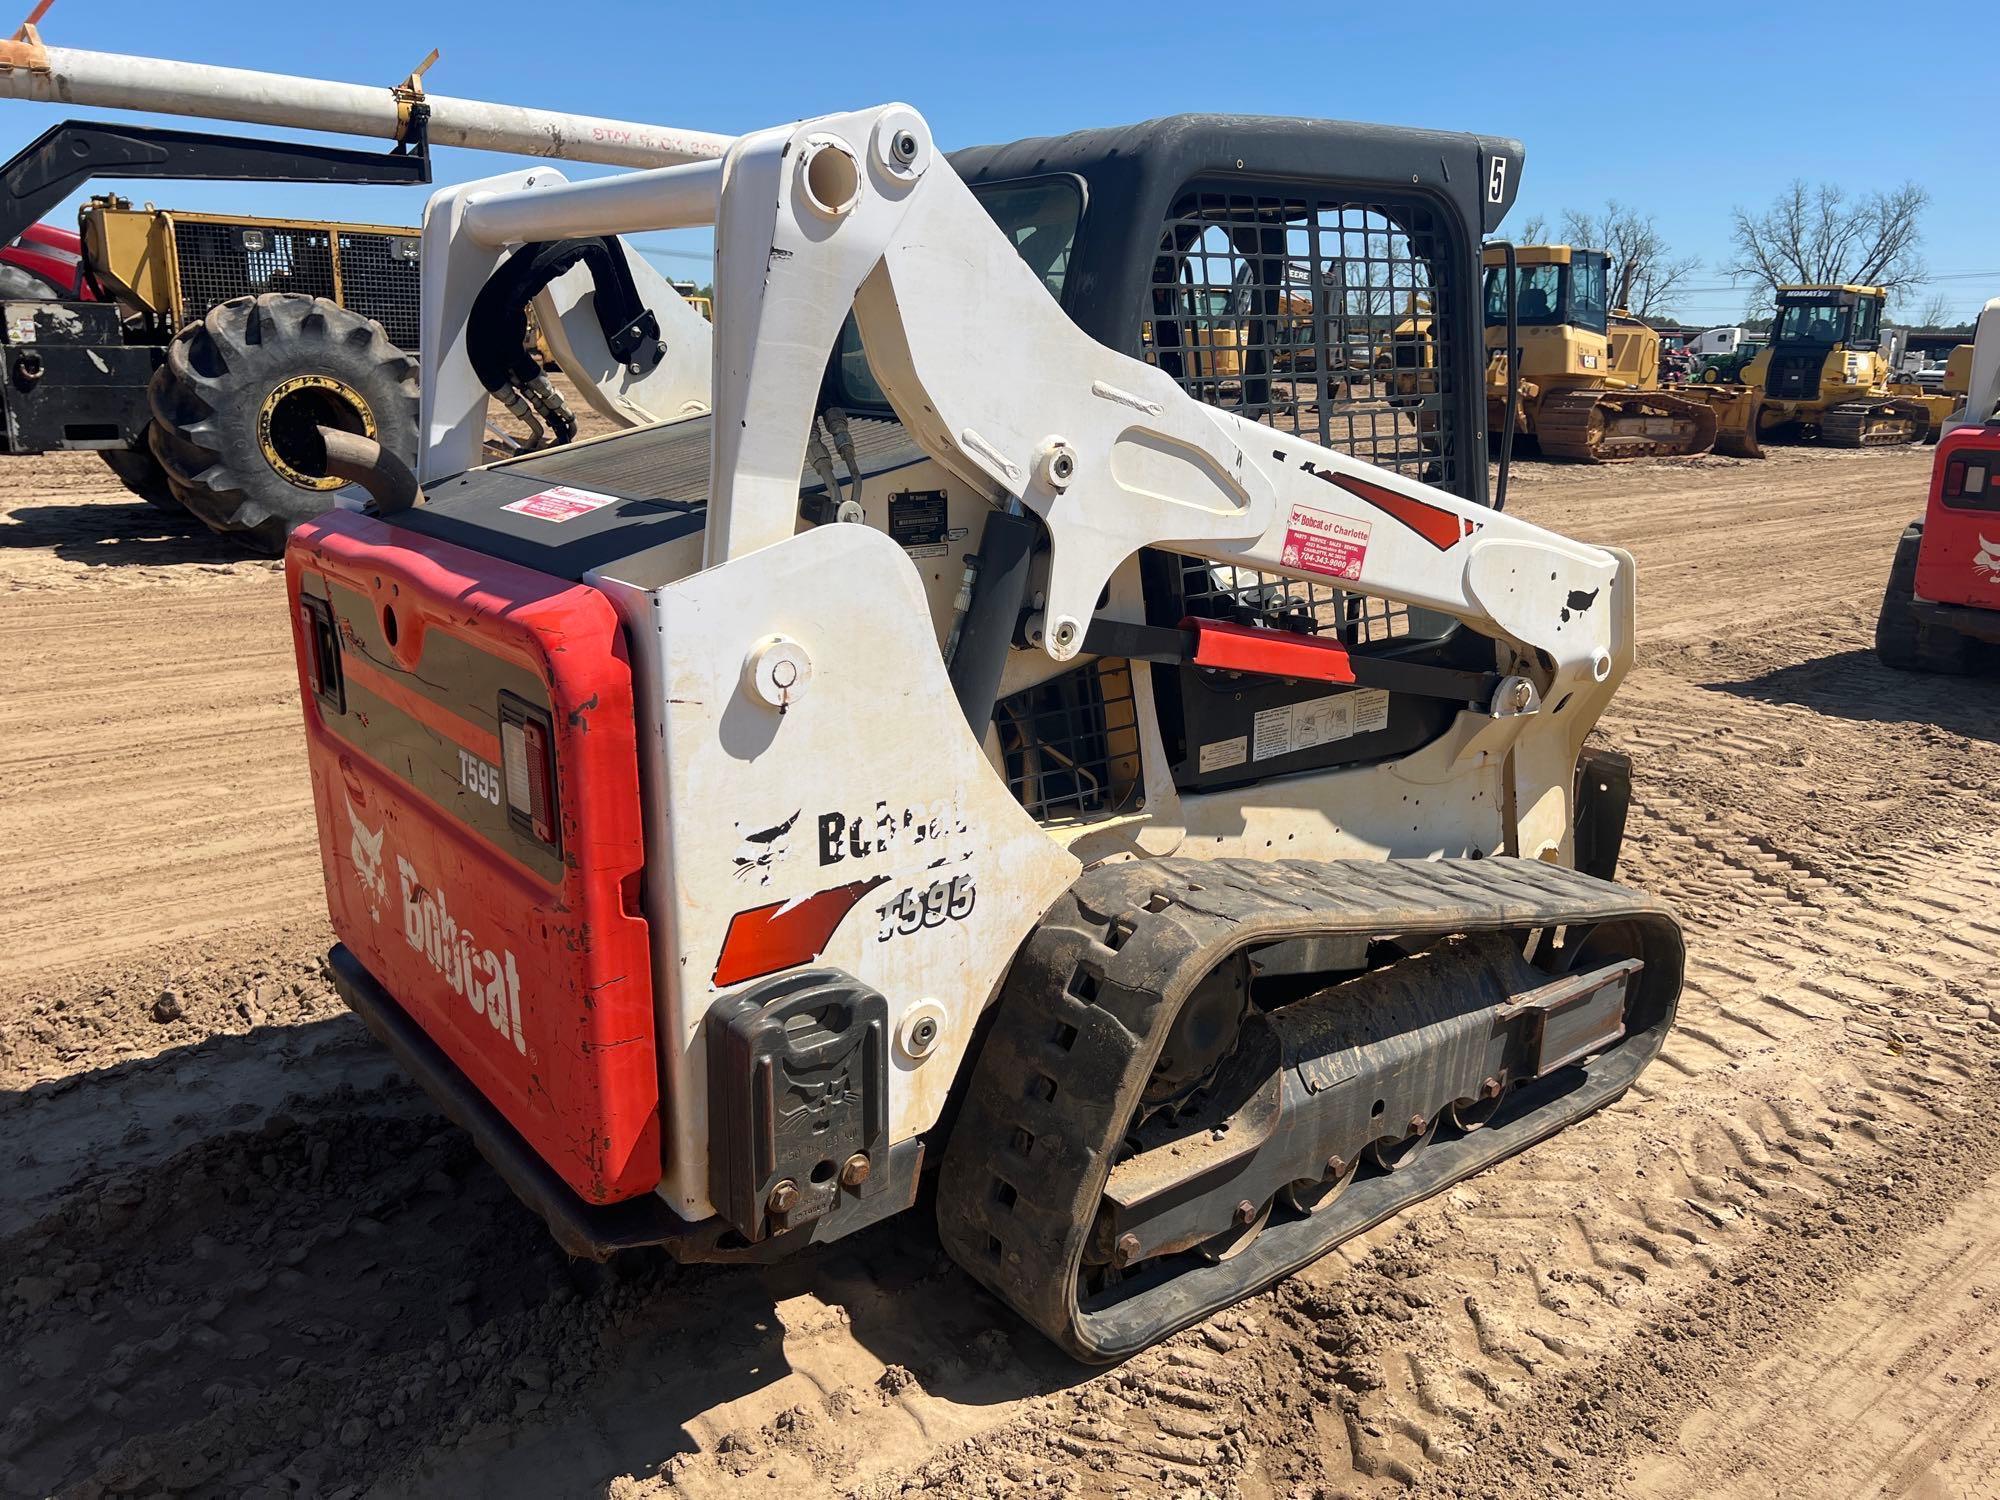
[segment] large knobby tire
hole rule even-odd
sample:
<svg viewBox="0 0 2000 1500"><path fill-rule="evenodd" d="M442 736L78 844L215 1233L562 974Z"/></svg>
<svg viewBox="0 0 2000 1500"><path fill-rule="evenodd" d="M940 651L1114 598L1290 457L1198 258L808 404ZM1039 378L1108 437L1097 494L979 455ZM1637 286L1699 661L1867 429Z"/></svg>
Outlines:
<svg viewBox="0 0 2000 1500"><path fill-rule="evenodd" d="M189 513L174 492L171 480L151 450L148 438L142 438L139 444L131 448L98 450L100 457L127 491L144 500L159 510L186 523Z"/></svg>
<svg viewBox="0 0 2000 1500"><path fill-rule="evenodd" d="M1899 670L1959 674L1968 672L1971 641L1956 632L1924 624L1917 618L1914 608L1916 571L1922 536L1921 523L1910 526L1899 540L1876 627L1875 644L1878 658L1884 665Z"/></svg>
<svg viewBox="0 0 2000 1500"><path fill-rule="evenodd" d="M418 442L419 377L417 360L391 343L380 325L327 299L292 293L269 293L224 301L174 339L149 388L151 446L181 503L210 527L272 554L281 552L290 528L332 507L344 481L327 474L319 425L365 435L414 466Z"/></svg>

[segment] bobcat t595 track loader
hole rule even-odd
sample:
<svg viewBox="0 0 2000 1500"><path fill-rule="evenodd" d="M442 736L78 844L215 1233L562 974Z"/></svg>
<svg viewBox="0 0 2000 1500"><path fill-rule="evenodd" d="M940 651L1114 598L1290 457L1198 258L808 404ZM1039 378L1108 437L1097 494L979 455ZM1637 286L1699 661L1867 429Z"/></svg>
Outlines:
<svg viewBox="0 0 2000 1500"><path fill-rule="evenodd" d="M655 1243L688 1260L773 1258L909 1210L933 1176L939 1234L968 1271L1080 1359L1120 1357L1304 1265L1347 1236L1572 1122L1621 1093L1659 1049L1681 986L1682 938L1661 902L1612 883L1629 781L1617 757L1581 749L1633 656L1633 561L1488 508L1477 245L1510 205L1521 149L1511 141L1310 121L1196 116L942 156L915 110L892 104L745 135L714 160L571 184L547 167L439 192L425 218L422 488L335 433L328 445L378 496L377 514L333 511L293 533L287 563L340 990L575 1254ZM466 363L490 278L526 245L700 224L717 227L712 414L476 468L487 394ZM1386 344L1416 297L1428 308L1434 377L1413 400L1344 376L1342 351ZM1228 374L1194 357L1232 320Z"/></svg>

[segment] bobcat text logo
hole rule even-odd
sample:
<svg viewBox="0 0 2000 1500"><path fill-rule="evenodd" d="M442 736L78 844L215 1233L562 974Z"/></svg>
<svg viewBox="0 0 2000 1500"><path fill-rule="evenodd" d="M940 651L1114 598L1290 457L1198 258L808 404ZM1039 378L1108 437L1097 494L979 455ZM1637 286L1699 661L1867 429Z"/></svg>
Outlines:
<svg viewBox="0 0 2000 1500"><path fill-rule="evenodd" d="M968 829L962 812L954 800L941 800L927 806L892 807L887 801L877 801L872 813L827 812L818 816L817 824L820 866L827 866L848 859L861 859L940 840L953 833L963 834Z"/></svg>
<svg viewBox="0 0 2000 1500"><path fill-rule="evenodd" d="M363 824L349 799L346 804L351 830L349 854L359 882L369 901L371 917L379 923L382 902L386 900L386 879L382 864L385 828L370 830Z"/></svg>
<svg viewBox="0 0 2000 1500"><path fill-rule="evenodd" d="M422 953L455 991L502 1036L510 1036L518 1052L526 1053L515 956L508 950L482 948L471 929L461 927L450 913L444 892L425 889L412 865L399 854L397 858L405 938L412 948Z"/></svg>

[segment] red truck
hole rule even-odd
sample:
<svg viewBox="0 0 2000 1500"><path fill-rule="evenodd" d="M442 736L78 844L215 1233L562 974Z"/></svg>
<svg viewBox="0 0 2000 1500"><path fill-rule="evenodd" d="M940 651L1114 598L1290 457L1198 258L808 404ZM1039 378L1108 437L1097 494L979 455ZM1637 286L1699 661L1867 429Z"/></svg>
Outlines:
<svg viewBox="0 0 2000 1500"><path fill-rule="evenodd" d="M2000 666L2000 520L2000 297L1987 302L1978 323L1966 407L1947 426L1935 453L1925 514L1905 531L1896 550L1876 630L1876 654L1885 665L1901 669L1963 674Z"/></svg>

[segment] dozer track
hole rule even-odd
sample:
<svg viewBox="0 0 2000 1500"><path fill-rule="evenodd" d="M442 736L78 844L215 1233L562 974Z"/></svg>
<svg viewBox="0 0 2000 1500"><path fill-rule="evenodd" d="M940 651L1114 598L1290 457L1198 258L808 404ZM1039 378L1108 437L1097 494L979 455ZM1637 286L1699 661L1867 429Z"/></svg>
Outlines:
<svg viewBox="0 0 2000 1500"><path fill-rule="evenodd" d="M1575 391L1552 393L1541 400L1535 415L1535 432L1544 456L1587 462L1607 462L1648 457L1700 455L1709 451L1715 443L1718 421L1715 410L1704 401L1657 391Z"/></svg>
<svg viewBox="0 0 2000 1500"><path fill-rule="evenodd" d="M1819 423L1819 438L1825 445L1848 448L1906 445L1923 441L1931 425L1930 409L1922 402L1906 398L1884 397L1842 403L1827 410Z"/></svg>
<svg viewBox="0 0 2000 1500"><path fill-rule="evenodd" d="M1078 1359L1117 1360L1306 1265L1346 1238L1574 1121L1620 1094L1660 1049L1677 1001L1684 960L1678 923L1660 901L1541 861L1495 860L1280 862L1166 860L1106 866L1083 875L1030 937L1010 975L946 1149L937 1198L940 1233L953 1258ZM1316 956L1305 977L1250 981L1249 952ZM1199 1087L1162 1101L1160 1083L1186 1064L1165 1053L1211 1049ZM1236 1015L1234 1042L1218 1049L1218 1027Z"/></svg>

